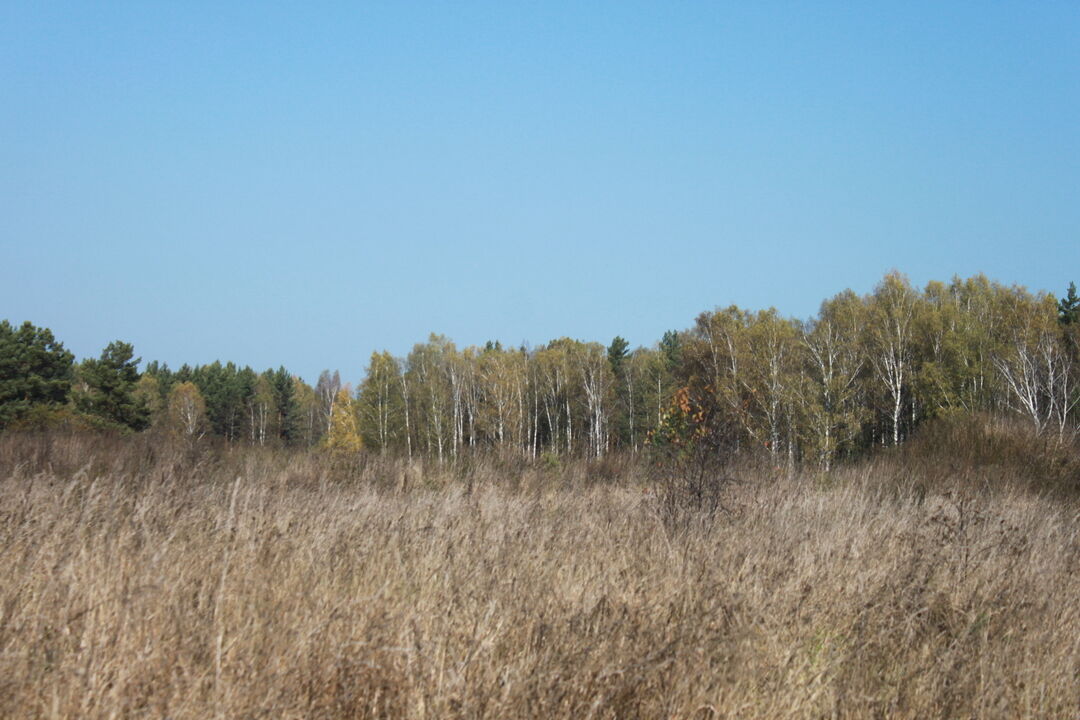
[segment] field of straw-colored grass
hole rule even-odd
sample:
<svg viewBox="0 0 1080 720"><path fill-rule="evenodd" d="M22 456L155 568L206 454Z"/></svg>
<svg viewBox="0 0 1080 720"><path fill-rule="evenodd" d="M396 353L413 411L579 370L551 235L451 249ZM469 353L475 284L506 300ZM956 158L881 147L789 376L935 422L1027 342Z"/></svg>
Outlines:
<svg viewBox="0 0 1080 720"><path fill-rule="evenodd" d="M590 483L588 465L569 473L528 468L510 481L478 466L470 483L399 463L371 463L343 478L306 456L250 453L233 457L156 449L147 442L108 445L78 438L7 439L0 443L0 718L711 718L730 717L1077 718L1080 714L1080 520L1077 503L1020 492L913 492L884 488L868 470L849 469L826 484L809 479L740 477L725 490L721 510L712 516L687 512L674 524L656 493L635 478Z"/></svg>

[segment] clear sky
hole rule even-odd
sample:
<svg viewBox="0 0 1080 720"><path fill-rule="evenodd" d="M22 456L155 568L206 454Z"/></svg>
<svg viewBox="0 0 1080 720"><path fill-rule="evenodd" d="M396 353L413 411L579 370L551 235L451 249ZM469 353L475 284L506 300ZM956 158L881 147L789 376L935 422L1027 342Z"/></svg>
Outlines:
<svg viewBox="0 0 1080 720"><path fill-rule="evenodd" d="M60 2L4 0L0 13L0 317L50 327L78 357L96 356L111 339L131 341L144 359L196 363L230 360L260 369L283 364L312 382L324 367L355 383L376 348L402 355L434 330L464 346L492 339L537 345L562 335L607 343L618 333L635 345L652 345L666 329L689 327L699 312L732 303L808 318L823 299L847 287L866 293L891 268L917 283L976 273L1061 294L1070 279L1080 281L1080 2L745 2L477 3Z"/></svg>

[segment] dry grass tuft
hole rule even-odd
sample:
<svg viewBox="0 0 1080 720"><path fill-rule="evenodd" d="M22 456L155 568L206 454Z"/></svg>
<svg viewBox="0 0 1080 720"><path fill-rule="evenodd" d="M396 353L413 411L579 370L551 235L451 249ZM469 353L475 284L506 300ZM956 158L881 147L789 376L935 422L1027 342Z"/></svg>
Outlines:
<svg viewBox="0 0 1080 720"><path fill-rule="evenodd" d="M1014 490L980 494L968 488L885 491L865 467L846 470L831 480L738 478L724 486L723 511L692 515L673 533L657 498L638 482L591 482L586 464L555 470L502 460L478 461L463 471L373 458L346 469L307 455L165 447L140 437L97 442L82 436L0 436L0 717L459 718L492 717L703 718L740 717L1076 718L1080 712L1080 518L1077 503Z"/></svg>

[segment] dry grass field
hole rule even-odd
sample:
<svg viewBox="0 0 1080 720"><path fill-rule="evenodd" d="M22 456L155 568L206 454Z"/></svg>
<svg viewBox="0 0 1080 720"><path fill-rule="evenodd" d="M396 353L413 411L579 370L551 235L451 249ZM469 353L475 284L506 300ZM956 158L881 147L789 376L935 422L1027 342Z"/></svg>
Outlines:
<svg viewBox="0 0 1080 720"><path fill-rule="evenodd" d="M734 472L715 514L665 508L666 497L630 465L541 467L483 464L449 470L373 459L345 468L312 454L171 448L143 438L96 440L88 437L0 436L0 717L9 718L938 718L1078 718L1080 710L1080 502L1007 484L992 492L969 483L912 484L897 467L866 463L822 478Z"/></svg>

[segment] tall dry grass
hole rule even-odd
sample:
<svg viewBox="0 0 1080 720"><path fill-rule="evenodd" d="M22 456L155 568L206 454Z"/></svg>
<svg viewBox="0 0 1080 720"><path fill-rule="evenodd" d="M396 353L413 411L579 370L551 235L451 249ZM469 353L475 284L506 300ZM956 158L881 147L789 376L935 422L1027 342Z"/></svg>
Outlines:
<svg viewBox="0 0 1080 720"><path fill-rule="evenodd" d="M873 465L856 466L828 479L738 477L722 487L721 510L666 523L662 497L638 480L596 482L592 474L633 475L633 465L538 467L507 461L478 461L464 470L372 459L346 466L311 455L169 447L145 438L103 440L45 435L0 437L0 717L129 718L516 718L520 717L695 718L744 717L1076 718L1080 713L1080 519L1076 502L1010 488L994 492L877 481Z"/></svg>

